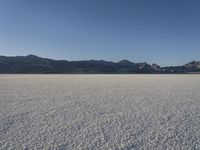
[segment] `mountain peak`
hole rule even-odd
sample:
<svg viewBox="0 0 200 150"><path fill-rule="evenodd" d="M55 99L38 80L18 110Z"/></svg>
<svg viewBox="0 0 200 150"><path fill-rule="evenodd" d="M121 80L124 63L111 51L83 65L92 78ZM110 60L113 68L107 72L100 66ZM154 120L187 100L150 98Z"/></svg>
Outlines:
<svg viewBox="0 0 200 150"><path fill-rule="evenodd" d="M200 61L193 61L189 63L188 63L185 65L183 65L187 68L195 67L200 69Z"/></svg>
<svg viewBox="0 0 200 150"><path fill-rule="evenodd" d="M40 58L38 56L31 54L28 55L24 57L35 58Z"/></svg>
<svg viewBox="0 0 200 150"><path fill-rule="evenodd" d="M120 61L117 63L126 64L132 64L134 63L128 60L125 59Z"/></svg>

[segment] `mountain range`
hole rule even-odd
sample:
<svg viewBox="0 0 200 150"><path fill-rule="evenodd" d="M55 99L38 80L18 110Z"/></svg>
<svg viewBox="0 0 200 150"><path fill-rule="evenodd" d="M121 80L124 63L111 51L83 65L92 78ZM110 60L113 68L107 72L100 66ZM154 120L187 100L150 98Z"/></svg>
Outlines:
<svg viewBox="0 0 200 150"><path fill-rule="evenodd" d="M90 74L134 74L139 73L143 74L147 73L152 74L161 73L159 74L169 73L173 74L177 73L200 73L200 61L194 61L187 64L181 66L177 66L161 67L159 65L155 64L149 64L145 62L143 63L136 63L126 60L122 60L118 62L114 62L101 60L90 60L78 61L56 60L46 58L42 58L34 55L29 55L27 56L16 56L12 57L4 56L0 56L0 73L3 74L32 74L69 74L85 74L83 73Z"/></svg>

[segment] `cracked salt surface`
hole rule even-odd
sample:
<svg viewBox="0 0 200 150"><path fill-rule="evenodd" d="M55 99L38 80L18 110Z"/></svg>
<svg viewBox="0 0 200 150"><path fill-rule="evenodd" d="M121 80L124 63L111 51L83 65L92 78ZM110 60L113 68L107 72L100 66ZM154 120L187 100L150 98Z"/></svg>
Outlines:
<svg viewBox="0 0 200 150"><path fill-rule="evenodd" d="M200 149L200 75L0 75L0 149L83 149L120 149L124 150L129 149L190 149Z"/></svg>

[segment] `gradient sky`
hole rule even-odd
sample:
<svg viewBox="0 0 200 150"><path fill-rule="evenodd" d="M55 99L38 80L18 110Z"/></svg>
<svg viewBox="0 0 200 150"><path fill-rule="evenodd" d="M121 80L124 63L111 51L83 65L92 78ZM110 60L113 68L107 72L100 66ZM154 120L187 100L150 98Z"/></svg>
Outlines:
<svg viewBox="0 0 200 150"><path fill-rule="evenodd" d="M39 56L57 59L77 60L90 59L101 59L114 61L118 61L122 59L127 59L136 62L158 63L162 66L171 65L178 65L186 63L193 60L200 60L200 0L0 0L0 55L10 55L8 56L34 54Z"/></svg>

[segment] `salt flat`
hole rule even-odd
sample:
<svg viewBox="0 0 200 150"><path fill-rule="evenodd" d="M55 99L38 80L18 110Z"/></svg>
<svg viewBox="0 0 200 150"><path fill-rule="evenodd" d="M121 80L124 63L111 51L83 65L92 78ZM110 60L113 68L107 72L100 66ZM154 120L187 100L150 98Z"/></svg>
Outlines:
<svg viewBox="0 0 200 150"><path fill-rule="evenodd" d="M192 149L200 149L200 75L0 75L0 149L102 149L163 149L181 149L185 150Z"/></svg>

